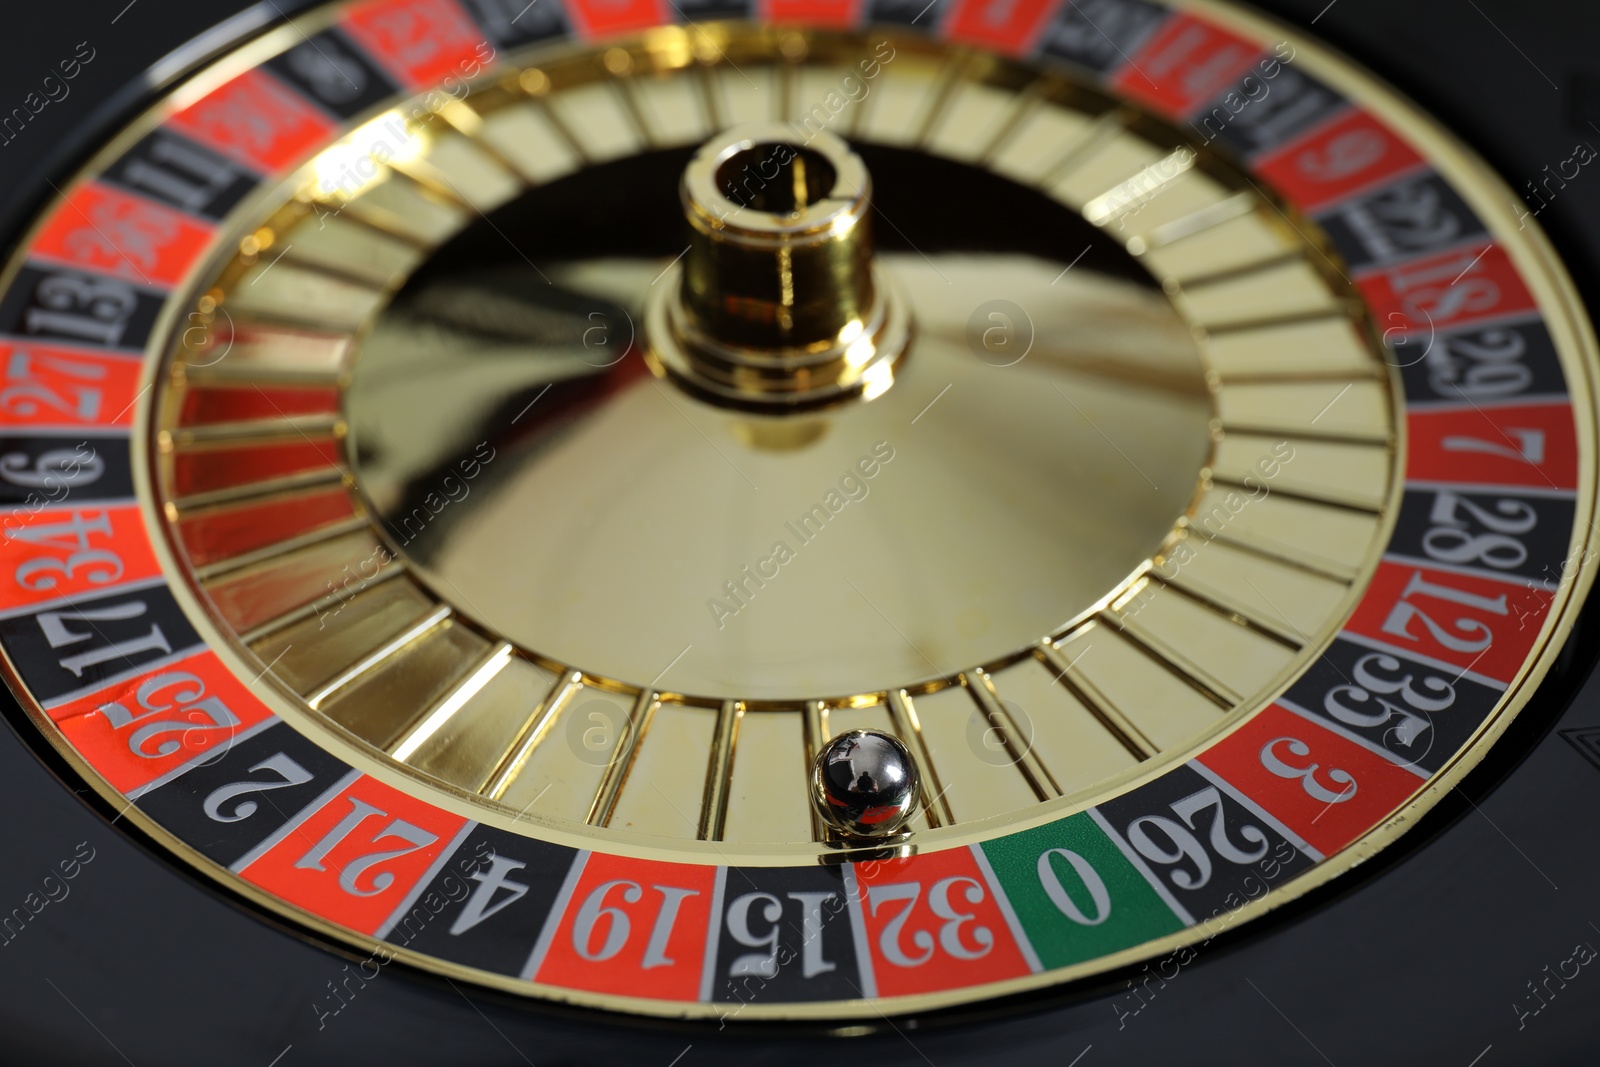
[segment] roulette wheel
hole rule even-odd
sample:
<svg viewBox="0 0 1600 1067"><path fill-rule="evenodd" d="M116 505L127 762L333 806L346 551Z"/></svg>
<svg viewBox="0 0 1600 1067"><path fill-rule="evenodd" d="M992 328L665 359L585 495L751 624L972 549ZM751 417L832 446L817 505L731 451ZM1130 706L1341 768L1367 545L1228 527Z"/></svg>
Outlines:
<svg viewBox="0 0 1600 1067"><path fill-rule="evenodd" d="M138 0L65 27L48 11L11 44L17 107L0 120L10 184L0 302L1 653L7 686L0 959L7 1063L800 1063L838 1056L894 1062L1205 1063L1590 1063L1600 756L1600 696L1593 692L1596 430L1594 87L1579 46L1594 17L1578 5L1442 17L1424 4L987 0L365 0L224 10Z"/></svg>

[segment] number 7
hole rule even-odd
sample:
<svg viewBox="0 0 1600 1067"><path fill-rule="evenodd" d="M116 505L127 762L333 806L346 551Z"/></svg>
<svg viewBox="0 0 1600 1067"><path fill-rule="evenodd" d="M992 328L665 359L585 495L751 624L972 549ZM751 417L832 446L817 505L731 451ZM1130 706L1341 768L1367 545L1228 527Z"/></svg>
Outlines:
<svg viewBox="0 0 1600 1067"><path fill-rule="evenodd" d="M1442 446L1447 451L1481 453L1500 457L1527 464L1538 464L1543 462L1545 457L1545 432L1539 429L1519 428L1510 428L1502 432L1502 437L1516 439L1517 447L1473 437L1459 436L1450 436L1443 439Z"/></svg>

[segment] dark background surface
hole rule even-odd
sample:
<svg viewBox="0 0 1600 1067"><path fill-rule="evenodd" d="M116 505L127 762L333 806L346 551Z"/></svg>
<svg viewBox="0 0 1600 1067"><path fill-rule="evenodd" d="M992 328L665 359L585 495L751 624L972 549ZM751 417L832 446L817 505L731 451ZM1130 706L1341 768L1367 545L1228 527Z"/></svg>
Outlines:
<svg viewBox="0 0 1600 1067"><path fill-rule="evenodd" d="M0 1064L246 1065L383 1064L561 1065L607 1063L688 1067L716 1063L1033 1063L1070 1067L1268 1063L1472 1067L1600 1063L1600 968L1586 968L1520 1028L1516 1004L1582 941L1600 948L1600 770L1566 734L1587 727L1600 739L1600 683L1571 696L1600 642L1581 626L1564 672L1536 700L1504 747L1397 847L1303 903L1215 942L1120 1025L1113 1001L1129 1007L1126 973L1095 987L999 1007L991 1016L884 1020L870 1036L845 1039L742 1025L668 1026L541 1008L388 966L319 1030L316 1007L350 961L245 910L109 824L116 816L67 789L11 731L0 729L0 912L9 912L86 841L95 856L0 955ZM1263 0L1257 5L1330 40L1406 91L1478 147L1515 189L1570 155L1579 140L1600 146L1600 10L1593 0ZM84 40L95 52L64 100L52 103L0 153L0 221L6 237L112 119L137 105L143 74L163 57L242 9L237 0L102 0L70 4L6 1L0 47L0 114L10 110ZM1600 171L1584 171L1540 217L1594 309L1600 305ZM271 1L243 19L276 18Z"/></svg>

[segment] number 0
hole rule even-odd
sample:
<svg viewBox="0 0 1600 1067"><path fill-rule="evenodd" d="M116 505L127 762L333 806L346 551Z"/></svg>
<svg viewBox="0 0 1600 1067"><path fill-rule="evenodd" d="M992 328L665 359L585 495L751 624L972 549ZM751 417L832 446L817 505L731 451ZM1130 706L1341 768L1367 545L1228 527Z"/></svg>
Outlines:
<svg viewBox="0 0 1600 1067"><path fill-rule="evenodd" d="M1103 880L1088 861L1078 853L1064 848L1052 848L1041 854L1037 862L1037 873L1042 887L1053 904L1070 920L1080 925L1098 926L1111 915L1111 903L1108 890ZM1088 916L1068 894L1052 861L1056 855L1067 861L1082 882L1094 907L1094 917Z"/></svg>

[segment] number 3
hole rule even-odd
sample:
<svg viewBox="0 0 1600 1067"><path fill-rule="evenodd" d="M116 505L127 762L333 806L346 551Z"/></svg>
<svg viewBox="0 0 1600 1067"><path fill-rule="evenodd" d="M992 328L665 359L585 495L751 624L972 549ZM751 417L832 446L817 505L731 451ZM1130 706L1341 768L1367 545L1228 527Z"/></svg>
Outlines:
<svg viewBox="0 0 1600 1067"><path fill-rule="evenodd" d="M1304 767L1297 767L1284 761L1276 752L1277 746L1287 743L1288 753L1299 758L1310 755L1310 746L1302 740L1286 736L1273 739L1263 746L1260 752L1260 761L1265 768L1276 776L1288 779L1299 779L1305 792L1313 798L1328 804L1341 803L1355 797L1357 790L1356 780L1349 772L1339 769L1329 769L1326 773L1329 779L1343 786L1342 790L1337 792L1321 784L1315 777L1321 764L1314 762Z"/></svg>
<svg viewBox="0 0 1600 1067"><path fill-rule="evenodd" d="M961 928L976 918L973 913L957 911L950 899L951 890L959 884L963 884L962 895L968 904L979 904L984 898L984 888L974 878L954 875L935 882L928 893L929 909L942 921L937 937L939 947L956 959L971 960L987 955L995 943L994 933L986 926L976 925L971 932L971 939L978 947L969 949L961 940ZM921 953L914 957L907 954L901 940L903 929L915 908L922 889L921 883L908 882L872 887L868 890L871 912L875 918L884 902L905 901L905 906L887 922L880 936L879 947L885 959L899 967L916 967L927 963L935 953L934 938L927 930L912 931L911 942Z"/></svg>

